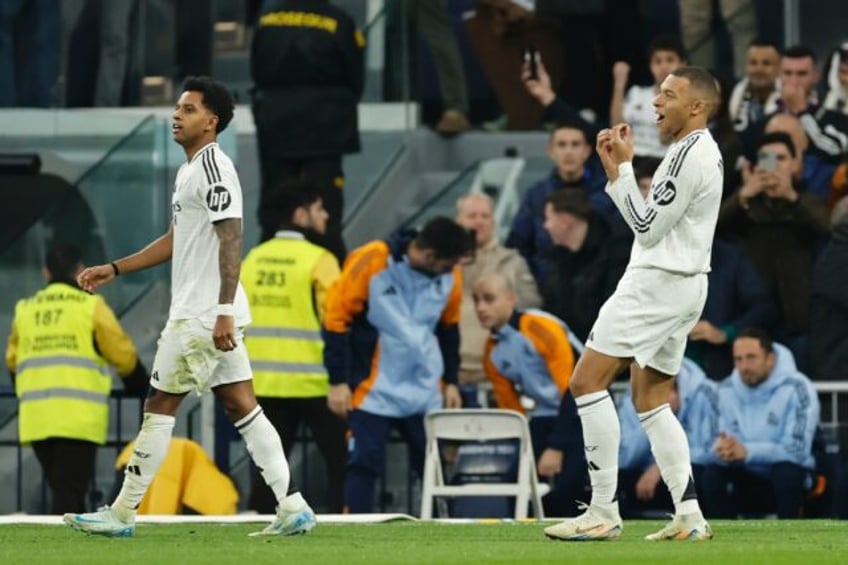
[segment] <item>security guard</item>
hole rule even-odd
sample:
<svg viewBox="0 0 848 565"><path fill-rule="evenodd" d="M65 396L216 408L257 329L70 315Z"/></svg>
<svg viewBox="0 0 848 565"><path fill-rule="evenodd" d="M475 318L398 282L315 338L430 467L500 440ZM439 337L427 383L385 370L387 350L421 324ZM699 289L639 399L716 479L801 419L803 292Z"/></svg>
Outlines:
<svg viewBox="0 0 848 565"><path fill-rule="evenodd" d="M272 239L251 250L242 265L241 278L250 304L253 323L246 331L245 342L254 372L254 388L259 402L268 417L280 433L286 454L292 449L301 420L308 426L325 460L328 474L329 512L340 513L343 507L343 485L346 454L344 421L329 410L327 400L329 384L327 372L323 364L323 343L320 329L324 315L327 289L340 275L338 261L328 250L306 241L305 233L325 233L328 215L323 206L320 187L310 181L290 181L273 194L272 204L283 214L279 230ZM271 513L274 509L275 499L256 469L248 506L262 513Z"/></svg>
<svg viewBox="0 0 848 565"><path fill-rule="evenodd" d="M252 44L251 71L254 84L252 107L256 128L262 179L259 213L263 241L270 239L278 227L280 212L272 209L269 200L272 190L286 179L298 178L311 180L319 185L323 202L329 216L326 234L314 237L314 241L332 251L341 262L345 256L345 246L342 238L343 186L342 155L359 151L360 145L357 117L357 105L362 93L364 82L363 54L365 41L349 15L326 0L269 0L263 3Z"/></svg>
<svg viewBox="0 0 848 565"><path fill-rule="evenodd" d="M42 467L52 494L51 512L55 514L86 511L85 498L93 477L97 446L105 443L108 426L108 398L113 384L107 367L111 363L123 378L127 392L140 393L146 389L147 374L140 362L133 344L102 297L86 293L77 286L76 275L83 269L80 250L70 245L59 245L47 252L44 274L49 284L33 296L17 302L6 354L6 363L12 373L19 404L19 442L31 445Z"/></svg>

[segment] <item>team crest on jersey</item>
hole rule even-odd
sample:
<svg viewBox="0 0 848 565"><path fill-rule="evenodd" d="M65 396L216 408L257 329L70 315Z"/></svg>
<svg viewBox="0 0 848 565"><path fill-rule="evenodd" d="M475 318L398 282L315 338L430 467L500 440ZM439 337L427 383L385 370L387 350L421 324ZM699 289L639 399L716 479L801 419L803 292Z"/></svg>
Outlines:
<svg viewBox="0 0 848 565"><path fill-rule="evenodd" d="M209 209L216 212L221 212L225 210L230 206L232 199L230 193L225 187L219 185L211 188L207 193L206 199Z"/></svg>
<svg viewBox="0 0 848 565"><path fill-rule="evenodd" d="M653 193L654 201L658 206L665 206L673 202L676 196L676 188L672 181L668 180L663 184L655 188Z"/></svg>

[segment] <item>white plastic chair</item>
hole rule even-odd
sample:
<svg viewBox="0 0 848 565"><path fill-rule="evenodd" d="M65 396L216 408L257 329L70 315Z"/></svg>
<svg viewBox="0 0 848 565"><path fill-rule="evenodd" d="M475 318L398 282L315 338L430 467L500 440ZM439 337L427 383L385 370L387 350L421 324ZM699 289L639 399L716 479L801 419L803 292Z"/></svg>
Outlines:
<svg viewBox="0 0 848 565"><path fill-rule="evenodd" d="M515 519L527 518L528 503L532 503L535 518L544 519L541 497L549 491L549 486L538 483L527 419L520 413L512 410L490 409L446 409L428 413L424 421L427 439L422 491L421 519L433 518L433 497L512 496L516 498ZM504 440L502 439L519 439L519 463L516 483L498 483L451 485L445 485L438 440L473 441Z"/></svg>

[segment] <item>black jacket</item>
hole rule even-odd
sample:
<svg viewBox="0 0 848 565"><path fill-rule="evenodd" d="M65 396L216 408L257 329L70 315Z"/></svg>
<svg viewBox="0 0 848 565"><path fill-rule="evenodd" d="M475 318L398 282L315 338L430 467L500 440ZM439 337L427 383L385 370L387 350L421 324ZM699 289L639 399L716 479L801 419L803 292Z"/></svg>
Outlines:
<svg viewBox="0 0 848 565"><path fill-rule="evenodd" d="M848 380L848 282L848 220L844 220L834 228L831 240L822 252L816 265L813 280L810 338L810 352L812 367L811 377L815 380Z"/></svg>
<svg viewBox="0 0 848 565"><path fill-rule="evenodd" d="M561 246L554 246L549 255L545 270L546 276L541 287L544 309L560 317L581 341L585 341L602 305L615 289L628 264L632 243L632 234L622 221L608 218L594 211L589 220L589 229L583 246L576 254Z"/></svg>
<svg viewBox="0 0 848 565"><path fill-rule="evenodd" d="M254 119L260 137L273 140L275 154L287 157L306 157L352 153L360 149L357 115L357 107L364 85L363 51L364 39L349 15L326 0L272 0L264 3L257 24L251 48L251 72L254 83L253 100Z"/></svg>

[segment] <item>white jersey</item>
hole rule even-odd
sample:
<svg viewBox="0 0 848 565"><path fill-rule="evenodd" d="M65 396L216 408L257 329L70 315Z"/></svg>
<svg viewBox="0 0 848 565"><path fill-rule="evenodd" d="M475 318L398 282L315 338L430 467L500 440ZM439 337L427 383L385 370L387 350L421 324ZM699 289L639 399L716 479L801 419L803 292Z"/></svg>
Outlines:
<svg viewBox="0 0 848 565"><path fill-rule="evenodd" d="M665 154L668 147L661 142L656 125L656 113L653 103L655 95L654 86L632 86L627 92L623 106L623 120L632 127L634 139L634 152L636 156L662 158Z"/></svg>
<svg viewBox="0 0 848 565"><path fill-rule="evenodd" d="M647 199L641 196L631 162L619 165L619 178L613 183L607 183L606 190L635 234L635 239L628 268L652 268L683 275L691 275L709 272L712 243L722 195L723 165L719 149L708 130L700 128L671 146L654 175Z"/></svg>
<svg viewBox="0 0 848 565"><path fill-rule="evenodd" d="M217 143L210 143L199 150L190 161L182 165L177 174L172 202L173 220L172 297L169 320L199 319L211 327L215 320L221 282L219 266L219 239L212 224L221 220L243 217L242 194L239 179L232 162L220 149ZM234 302L235 326L242 327L251 322L246 293L239 282Z"/></svg>

